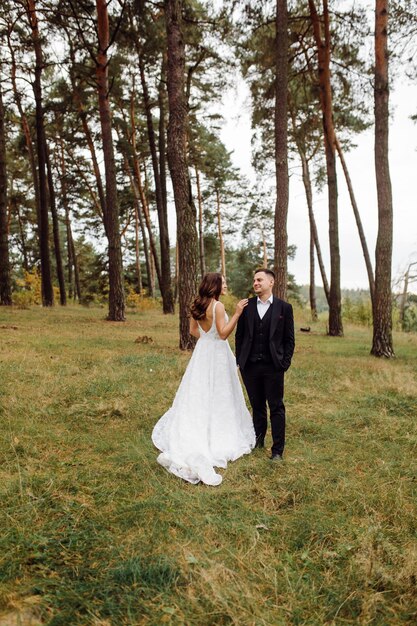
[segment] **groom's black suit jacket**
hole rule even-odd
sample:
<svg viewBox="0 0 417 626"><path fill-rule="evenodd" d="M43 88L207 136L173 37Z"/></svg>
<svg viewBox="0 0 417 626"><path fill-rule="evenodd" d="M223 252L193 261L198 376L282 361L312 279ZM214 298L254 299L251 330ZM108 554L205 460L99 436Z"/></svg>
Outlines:
<svg viewBox="0 0 417 626"><path fill-rule="evenodd" d="M269 342L270 351L273 362L276 368L286 371L290 366L295 346L294 329L294 322L292 306L284 301L277 298L273 297ZM257 297L252 297L249 301L238 321L235 338L236 360L241 370L243 370L247 362L252 346L255 322L255 318L258 314L257 309Z"/></svg>

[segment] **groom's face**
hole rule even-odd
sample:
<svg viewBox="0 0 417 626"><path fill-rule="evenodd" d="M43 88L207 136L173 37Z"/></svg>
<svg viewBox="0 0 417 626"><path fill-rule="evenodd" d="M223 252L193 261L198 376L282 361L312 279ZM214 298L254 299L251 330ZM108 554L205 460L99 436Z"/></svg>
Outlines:
<svg viewBox="0 0 417 626"><path fill-rule="evenodd" d="M274 283L273 277L263 272L257 272L254 276L253 284L253 288L256 295L261 296L265 295L269 296L272 292L272 288Z"/></svg>

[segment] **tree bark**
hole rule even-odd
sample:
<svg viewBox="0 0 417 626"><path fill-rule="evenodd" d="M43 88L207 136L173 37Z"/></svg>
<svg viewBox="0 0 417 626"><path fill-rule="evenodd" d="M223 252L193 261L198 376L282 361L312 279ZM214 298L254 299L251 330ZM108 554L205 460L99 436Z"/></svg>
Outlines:
<svg viewBox="0 0 417 626"><path fill-rule="evenodd" d="M152 298L155 292L155 257L151 253L150 258L150 274L149 291L152 296L151 296Z"/></svg>
<svg viewBox="0 0 417 626"><path fill-rule="evenodd" d="M268 266L267 246L266 241L265 235L263 227L260 228L261 233L262 243L263 259L263 263L262 267L267 268Z"/></svg>
<svg viewBox="0 0 417 626"><path fill-rule="evenodd" d="M329 305L330 297L330 290L324 265L315 217L313 207L313 198L312 187L309 164L309 159L306 152L305 142L298 132L294 110L295 109L291 109L291 116L294 138L300 158L302 167L302 178L306 196L308 211L310 230L310 234L313 239L314 245L316 249L318 263L322 279L326 300ZM314 263L314 251L311 257L311 247L310 249L310 277L311 275L311 258ZM311 288L311 280L310 282L310 290Z"/></svg>
<svg viewBox="0 0 417 626"><path fill-rule="evenodd" d="M330 56L331 52L328 1L323 0L324 40L322 39L320 22L315 5L313 0L309 0L310 12L318 54L318 73L320 92L320 102L322 110L328 189L329 224L330 263L331 269L329 303L329 320L328 335L333 336L343 336L343 328L341 312L340 261L340 254L338 228L338 199L336 165L335 138L330 73Z"/></svg>
<svg viewBox="0 0 417 626"><path fill-rule="evenodd" d="M391 358L394 354L392 335L392 309L391 276L393 236L393 216L392 195L388 155L389 145L389 96L387 32L388 28L388 0L376 0L375 7L375 80L374 91L375 113L375 162L378 209L378 230L375 259L375 293L373 307L373 338L371 354Z"/></svg>
<svg viewBox="0 0 417 626"><path fill-rule="evenodd" d="M27 247L25 235L24 226L20 212L19 203L14 203L18 222L20 238L22 254L23 258L23 267L26 272L29 272L29 264Z"/></svg>
<svg viewBox="0 0 417 626"><path fill-rule="evenodd" d="M359 211L353 189L353 187L347 166L341 146L336 135L335 140L336 148L341 162L345 177L353 210L361 244L365 262L367 272L371 298L372 303L374 299L375 284L373 270L368 248L364 231Z"/></svg>
<svg viewBox="0 0 417 626"><path fill-rule="evenodd" d="M133 167L135 178L133 183L135 192L140 200L149 238L150 253L149 264L149 292L151 297L154 297L155 287L155 272L158 280L158 285L160 285L161 276L161 272L156 244L152 226L149 208L141 176L140 162L135 149L133 152Z"/></svg>
<svg viewBox="0 0 417 626"><path fill-rule="evenodd" d="M197 191L198 211L198 222L199 226L198 231L199 248L199 252L200 268L201 277L202 279L206 272L205 258L204 239L203 214L203 208L201 191L200 180L200 175L197 166L195 166L196 180Z"/></svg>
<svg viewBox="0 0 417 626"><path fill-rule="evenodd" d="M186 97L184 88L185 84L184 74L185 70L185 52L182 31L181 0L165 0L166 23L168 42L168 59L167 76L169 111L168 140L168 160L174 193L177 218L177 242L179 258L179 268L178 285L180 316L180 339L179 344L181 349L190 349L194 347L195 341L189 331L189 307L197 290L198 270L198 239L196 227L196 211L192 196L187 160L187 122L188 114Z"/></svg>
<svg viewBox="0 0 417 626"><path fill-rule="evenodd" d="M162 285L163 281L161 267L159 261L158 253L152 228L149 208L145 191L142 181L139 155L136 146L136 127L134 107L134 93L132 91L130 105L131 139L133 168L136 184L136 193L138 193L142 207L143 213L148 231L151 255L150 263L149 282L149 294L154 298L155 284L155 271L156 273L159 287L162 295L163 286ZM146 187L146 168L144 168L145 174L145 189Z"/></svg>
<svg viewBox="0 0 417 626"><path fill-rule="evenodd" d="M76 252L75 247L74 239L72 235L71 225L70 223L69 233L70 237L71 253L72 258L74 267L75 285L75 289L78 300L80 303L82 296L81 285L80 281L79 270L79 266Z"/></svg>
<svg viewBox="0 0 417 626"><path fill-rule="evenodd" d="M65 282L62 259L59 229L59 222L56 204L56 199L49 152L47 145L45 141L45 152L47 172L47 177L49 197L49 201L52 219L53 231L54 247L57 273L60 295L60 304L65 307L66 303L66 289Z"/></svg>
<svg viewBox="0 0 417 626"><path fill-rule="evenodd" d="M49 245L49 227L47 193L45 144L44 115L42 99L42 85L41 80L43 68L43 58L36 9L35 0L27 0L26 9L32 33L32 39L35 55L35 75L33 85L33 89L35 100L35 116L37 147L39 191L39 206L38 210L39 226L38 225L39 236L41 267L42 297L43 306L53 306L54 302L54 296L52 284Z"/></svg>
<svg viewBox="0 0 417 626"><path fill-rule="evenodd" d="M170 247L168 229L168 220L164 202L160 173L160 165L158 159L150 99L146 79L145 70L142 53L138 50L139 66L147 125L147 132L154 178L156 203L158 215L160 247L161 267L159 282L163 304L163 313L174 313L174 305L171 281L170 252Z"/></svg>
<svg viewBox="0 0 417 626"><path fill-rule="evenodd" d="M78 261L75 249L74 239L72 233L71 223L68 204L66 206L65 212L66 214L67 242L68 252L68 279L70 283L72 291L69 296L75 300L77 297L80 303L82 297ZM72 284L72 267L74 270L74 287Z"/></svg>
<svg viewBox="0 0 417 626"><path fill-rule="evenodd" d="M125 321L125 303L123 270L119 218L119 208L117 190L116 170L114 152L109 94L108 66L109 60L107 55L110 42L109 31L109 19L106 0L96 0L97 18L97 28L99 49L96 58L96 78L104 159L106 185L105 216L106 230L108 238L109 272L109 308L108 319L112 321Z"/></svg>
<svg viewBox="0 0 417 626"><path fill-rule="evenodd" d="M167 67L166 51L164 51L162 56L161 71L158 93L159 117L158 140L159 157L160 177L162 197L165 215L167 215L167 175L166 152L166 65Z"/></svg>
<svg viewBox="0 0 417 626"><path fill-rule="evenodd" d="M86 112L83 104L79 86L77 82L74 69L75 65L75 57L73 45L69 34L67 33L69 47L70 57L72 65L69 72L71 82L73 99L82 127L87 143L91 158L91 162L96 182L99 203L94 199L95 204L98 210L98 213L102 219L104 228L107 236L105 217L106 211L106 201L104 188L95 147L91 131L89 126ZM90 193L91 189L89 185Z"/></svg>
<svg viewBox="0 0 417 626"><path fill-rule="evenodd" d="M150 257L153 253L154 244L147 206L143 191L138 165L140 165L134 161L137 159L136 155L133 156L134 162L134 166L135 178L132 175L129 164L128 157L124 154L125 171L128 176L135 201L135 213L139 222L141 230L145 257L145 261L148 283L148 292L150 297L154 297L153 282ZM145 224L143 222L142 211L145 216L146 226L150 235L151 241L151 255L149 252L145 228Z"/></svg>
<svg viewBox="0 0 417 626"><path fill-rule="evenodd" d="M317 321L318 317L317 310L316 298L315 283L315 248L313 231L311 221L310 224L310 279L309 292L310 306L312 321Z"/></svg>
<svg viewBox="0 0 417 626"><path fill-rule="evenodd" d="M142 294L143 290L142 279L142 275L140 257L140 241L139 232L140 230L139 207L137 202L135 202L135 208L134 206L135 214L135 263L137 286L137 293Z"/></svg>
<svg viewBox="0 0 417 626"><path fill-rule="evenodd" d="M410 279L410 271L413 266L417 264L417 262L414 262L409 264L409 265L404 276L404 280L403 291L401 295L399 311L399 319L403 333L406 330L405 325L405 312L407 300L408 291L408 287Z"/></svg>
<svg viewBox="0 0 417 626"><path fill-rule="evenodd" d="M274 287L274 294L281 299L286 299L287 289L287 260L288 254L287 221L289 197L288 152L287 142L288 128L287 98L288 86L288 21L287 0L276 0L276 71L275 94L275 165L277 194L275 212L275 240L274 263L276 277Z"/></svg>
<svg viewBox="0 0 417 626"><path fill-rule="evenodd" d="M59 122L58 116L56 116L56 123L58 128L59 158L60 165L59 167L59 171L61 190L61 197L65 215L65 222L67 243L68 291L68 295L69 299L75 298L75 291L73 279L73 270L74 260L72 256L72 246L71 244L72 236L69 205L68 201L67 188L66 169L64 143L62 136L62 126Z"/></svg>
<svg viewBox="0 0 417 626"><path fill-rule="evenodd" d="M14 97L19 113L23 132L28 153L34 188L38 227L40 223L39 209L40 205L39 185L35 154L31 133L28 121L22 105L22 96L17 88L16 75L16 62L14 49L10 37L11 32L8 31L7 36L11 62L11 80Z"/></svg>
<svg viewBox="0 0 417 626"><path fill-rule="evenodd" d="M99 217L103 224L106 233L106 228L104 219L104 215L102 212L102 206L100 202L99 198L88 177L86 172L80 166L78 160L74 154L71 150L70 146L66 143L65 150L73 166L77 173L83 181L86 187L87 188L93 204L93 208L97 216Z"/></svg>
<svg viewBox="0 0 417 626"><path fill-rule="evenodd" d="M225 252L224 241L221 221L220 200L220 196L219 191L216 187L215 193L216 191L216 207L217 221L219 242L220 254L221 269L221 273L226 279L226 273Z"/></svg>
<svg viewBox="0 0 417 626"><path fill-rule="evenodd" d="M10 306L12 303L11 280L10 270L9 247L8 239L9 235L7 209L7 178L6 155L6 147L5 126L3 100L1 86L0 84L0 305Z"/></svg>

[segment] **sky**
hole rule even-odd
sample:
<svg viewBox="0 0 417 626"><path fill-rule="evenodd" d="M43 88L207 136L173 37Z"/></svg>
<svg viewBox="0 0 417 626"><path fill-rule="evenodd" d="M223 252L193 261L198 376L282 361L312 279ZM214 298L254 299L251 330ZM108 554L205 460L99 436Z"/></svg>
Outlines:
<svg viewBox="0 0 417 626"><path fill-rule="evenodd" d="M390 110L391 114L389 162L393 192L394 224L394 233L392 278L403 275L409 263L417 260L417 125L408 118L417 112L417 86L403 84L396 86L390 97ZM364 228L372 261L374 260L377 231L377 208L374 157L374 146L373 127L355 138L356 148L345 155ZM247 86L241 79L224 95L222 112L225 121L220 135L228 150L232 151L232 162L256 185L256 177L250 162L251 158L250 94ZM339 218L339 231L341 258L341 283L344 288L368 288L368 280L354 217L340 164L338 164ZM295 259L289 261L289 272L294 273L297 284L309 284L309 227L306 200L299 167L291 167L290 182L290 197L288 219L288 242L297 246ZM324 260L329 278L328 219L326 188L323 194L314 193L314 208ZM319 272L316 267L316 285L321 283ZM411 290L417 291L417 282Z"/></svg>

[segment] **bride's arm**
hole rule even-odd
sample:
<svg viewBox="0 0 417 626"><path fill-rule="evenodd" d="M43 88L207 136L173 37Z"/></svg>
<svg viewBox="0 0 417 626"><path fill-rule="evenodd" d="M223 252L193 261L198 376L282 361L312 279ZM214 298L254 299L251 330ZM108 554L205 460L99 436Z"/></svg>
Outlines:
<svg viewBox="0 0 417 626"><path fill-rule="evenodd" d="M216 325L217 331L221 339L227 339L234 329L241 314L248 303L248 299L243 299L237 303L235 312L228 322L226 322L225 311L224 305L220 302L217 303L215 312L216 320Z"/></svg>
<svg viewBox="0 0 417 626"><path fill-rule="evenodd" d="M200 337L200 334L197 322L194 318L191 317L190 320L190 334L195 337L198 338Z"/></svg>

